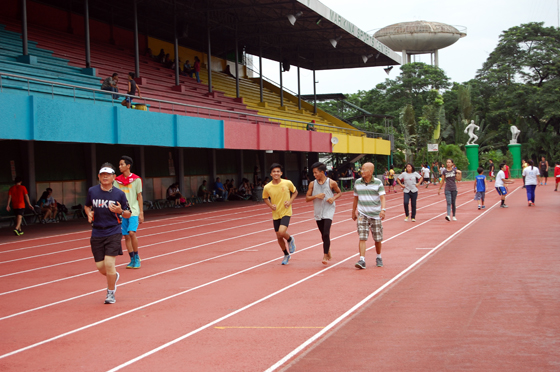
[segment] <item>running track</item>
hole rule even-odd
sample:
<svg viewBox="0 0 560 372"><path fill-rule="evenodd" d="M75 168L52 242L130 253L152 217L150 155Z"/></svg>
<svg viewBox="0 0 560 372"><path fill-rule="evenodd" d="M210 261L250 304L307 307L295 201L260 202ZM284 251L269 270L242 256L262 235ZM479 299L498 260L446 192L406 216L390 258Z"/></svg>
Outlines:
<svg viewBox="0 0 560 372"><path fill-rule="evenodd" d="M560 201L550 187L537 189L537 207L527 209L524 191L510 186L509 209L492 208L477 211L470 181L459 188L457 222L445 222L445 200L434 188L419 190L417 223L403 222L402 193L389 195L384 226L383 268L376 268L373 241L369 240L368 269L360 271L353 266L357 258L357 236L354 222L350 220L351 192L340 197L331 233L333 261L327 266L321 264L322 244L313 218L312 204L297 198L289 231L295 237L298 249L287 266L280 266L282 256L273 233L270 210L263 204L241 203L213 204L189 209L169 216L149 215L139 231L142 269L126 271L127 255L117 259L121 275L115 305L104 305L104 278L96 272L90 252L88 225L78 223L32 228L21 238L0 234L0 371L158 371L271 371L276 370L313 371L372 370L375 364L381 370L517 370L559 370L558 333L559 236L557 230ZM516 358L539 363L540 369L513 363ZM489 208L499 201L495 192L486 195ZM474 324L480 333L467 333ZM531 356L522 359L520 349ZM469 341L462 350L463 339Z"/></svg>

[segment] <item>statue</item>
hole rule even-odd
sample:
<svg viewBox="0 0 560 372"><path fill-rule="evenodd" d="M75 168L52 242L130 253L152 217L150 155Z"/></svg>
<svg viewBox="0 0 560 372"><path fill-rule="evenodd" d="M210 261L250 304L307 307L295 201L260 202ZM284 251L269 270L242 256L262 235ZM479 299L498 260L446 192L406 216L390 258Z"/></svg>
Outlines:
<svg viewBox="0 0 560 372"><path fill-rule="evenodd" d="M520 130L514 125L513 124L510 128L512 135L512 139L510 140L510 144L517 144L517 139L520 133Z"/></svg>
<svg viewBox="0 0 560 372"><path fill-rule="evenodd" d="M465 128L464 133L467 133L467 131L469 135L469 139L466 144L468 145L475 144L475 143L478 139L478 135L477 137L474 133L475 128L477 130L479 130L481 128L475 124L473 119L472 121L471 119L471 123Z"/></svg>

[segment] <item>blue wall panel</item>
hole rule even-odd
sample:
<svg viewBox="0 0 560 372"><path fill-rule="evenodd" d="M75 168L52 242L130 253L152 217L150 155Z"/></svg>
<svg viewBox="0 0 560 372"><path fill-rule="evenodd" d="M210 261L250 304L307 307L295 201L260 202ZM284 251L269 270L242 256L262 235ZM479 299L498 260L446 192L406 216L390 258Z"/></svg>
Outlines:
<svg viewBox="0 0 560 372"><path fill-rule="evenodd" d="M0 93L0 139L9 139L72 142L141 145L175 147L224 148L224 138L223 121L127 109L119 105L115 106L105 103L92 104L6 93Z"/></svg>

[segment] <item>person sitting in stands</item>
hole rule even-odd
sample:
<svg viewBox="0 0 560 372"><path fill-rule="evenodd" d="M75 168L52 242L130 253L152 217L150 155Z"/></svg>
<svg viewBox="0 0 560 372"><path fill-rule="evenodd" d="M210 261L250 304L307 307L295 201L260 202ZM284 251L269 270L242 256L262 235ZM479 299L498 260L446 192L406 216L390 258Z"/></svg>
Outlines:
<svg viewBox="0 0 560 372"><path fill-rule="evenodd" d="M267 175L263 181L262 180L261 187L265 188L263 187L270 182L270 179Z"/></svg>
<svg viewBox="0 0 560 372"><path fill-rule="evenodd" d="M178 183L174 183L168 187L167 192L167 200L170 201L174 202L174 207L176 208L180 208L181 206L181 198L184 198L183 197L179 189L179 185Z"/></svg>
<svg viewBox="0 0 560 372"><path fill-rule="evenodd" d="M187 60L183 66L183 75L188 76L192 78L193 74L193 69L191 65L189 60Z"/></svg>
<svg viewBox="0 0 560 372"><path fill-rule="evenodd" d="M174 59L170 67L173 70L175 70L176 64L177 59ZM180 67L180 63L181 61L179 57L179 59L179 65Z"/></svg>
<svg viewBox="0 0 560 372"><path fill-rule="evenodd" d="M309 131L316 131L315 124L315 120L312 120L311 122L307 124L306 130Z"/></svg>
<svg viewBox="0 0 560 372"><path fill-rule="evenodd" d="M161 63L165 63L165 60L166 54L163 48L160 51L159 55L156 57L156 61L160 62Z"/></svg>
<svg viewBox="0 0 560 372"><path fill-rule="evenodd" d="M215 190L217 195L221 197L224 201L227 201L228 193L224 186L220 181L220 177L217 177L215 182L214 187Z"/></svg>
<svg viewBox="0 0 560 372"><path fill-rule="evenodd" d="M154 58L151 48L147 48L144 54L144 56L146 56L150 58L150 59L154 59Z"/></svg>
<svg viewBox="0 0 560 372"><path fill-rule="evenodd" d="M233 78L235 78L235 77L231 72L230 66L229 64L227 65L226 66L223 72L223 73Z"/></svg>
<svg viewBox="0 0 560 372"><path fill-rule="evenodd" d="M103 82L102 87L101 85L101 90L111 91L114 92L118 92L118 86L117 88L118 78L118 73L113 73L111 77L107 77ZM117 99L120 95L114 94L112 95L113 99Z"/></svg>
<svg viewBox="0 0 560 372"><path fill-rule="evenodd" d="M199 187L198 192L198 197L202 197L204 203L209 202L211 202L211 198L210 197L211 193L207 188L206 184L206 180L203 180L202 185Z"/></svg>
<svg viewBox="0 0 560 372"><path fill-rule="evenodd" d="M199 72L200 74L200 60L197 55L196 57L195 55L195 60L193 69L194 71L195 76L198 83L201 83L200 77Z"/></svg>
<svg viewBox="0 0 560 372"><path fill-rule="evenodd" d="M164 67L169 68L170 68L172 64L172 59L171 61L170 55L168 52L165 56L164 62L163 63Z"/></svg>
<svg viewBox="0 0 560 372"><path fill-rule="evenodd" d="M252 196L252 192L248 179L244 178L240 187L239 188L238 194L244 199L246 200L251 198Z"/></svg>
<svg viewBox="0 0 560 372"><path fill-rule="evenodd" d="M136 90L138 90L138 97L141 98L141 92L134 79L135 77L135 73L131 72L128 75L128 87L127 94L133 96L137 95L136 94ZM126 97L120 104L125 105L129 108L131 108L131 103L133 99L132 97Z"/></svg>
<svg viewBox="0 0 560 372"><path fill-rule="evenodd" d="M44 192L39 200L38 204L41 209L42 215L43 213L43 217L42 224L49 223L57 223L59 222L56 218L58 212L56 200L53 198L52 193L53 192L51 188L47 188L45 192Z"/></svg>

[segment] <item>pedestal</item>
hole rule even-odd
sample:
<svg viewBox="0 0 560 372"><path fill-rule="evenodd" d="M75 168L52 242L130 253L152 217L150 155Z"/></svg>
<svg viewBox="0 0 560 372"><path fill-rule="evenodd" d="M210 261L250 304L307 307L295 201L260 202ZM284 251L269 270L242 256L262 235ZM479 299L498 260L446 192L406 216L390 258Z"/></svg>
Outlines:
<svg viewBox="0 0 560 372"><path fill-rule="evenodd" d="M510 152L511 152L513 159L513 163L511 169L511 177L514 178L520 178L521 176L522 171L521 166L521 144L509 144L508 147Z"/></svg>
<svg viewBox="0 0 560 372"><path fill-rule="evenodd" d="M470 176L466 178L473 179L477 174L477 170L479 166L479 145L477 144L474 144L470 145L466 145L466 155L468 159L469 163L468 167L469 175Z"/></svg>

